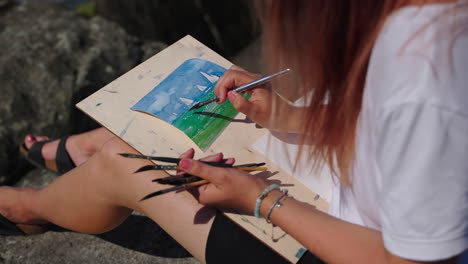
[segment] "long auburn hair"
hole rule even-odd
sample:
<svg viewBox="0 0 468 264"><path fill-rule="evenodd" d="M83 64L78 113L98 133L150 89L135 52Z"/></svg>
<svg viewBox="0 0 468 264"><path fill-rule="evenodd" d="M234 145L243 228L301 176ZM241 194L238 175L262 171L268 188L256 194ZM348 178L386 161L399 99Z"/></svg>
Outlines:
<svg viewBox="0 0 468 264"><path fill-rule="evenodd" d="M317 169L326 162L330 167L333 174L338 175L343 183L349 183L348 174L354 155L356 126L361 107L367 69L372 48L383 24L390 13L403 6L408 1L384 0L361 0L357 1L327 0L271 0L263 2L258 6L264 30L264 55L267 60L266 71L273 72L286 67L292 67L296 75L296 85L291 83L280 91L281 94L294 98L311 94L303 124L301 146L312 139L314 147L310 149L309 156ZM278 108L281 104L274 104L276 107L274 120L285 120L277 117L287 113Z"/></svg>

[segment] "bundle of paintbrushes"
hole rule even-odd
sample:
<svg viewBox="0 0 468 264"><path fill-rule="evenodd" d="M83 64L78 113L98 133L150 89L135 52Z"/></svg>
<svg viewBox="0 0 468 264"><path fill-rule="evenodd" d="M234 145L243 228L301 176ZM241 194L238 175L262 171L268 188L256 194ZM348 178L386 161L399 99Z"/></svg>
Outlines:
<svg viewBox="0 0 468 264"><path fill-rule="evenodd" d="M160 184L175 186L173 187L161 190L151 193L144 197L141 201L170 192L184 190L207 183L209 182L202 179L202 178L188 174L182 174L180 175L169 175L169 176L152 180L152 182L156 182ZM179 163L181 159L177 158L148 156L124 153L120 153L121 156L128 158L144 159L176 164L177 165L147 165L134 172L136 173L153 170L172 170L176 171L180 169L177 164ZM257 171L264 171L268 168L264 167L265 163L253 163L237 165L226 164L225 162L216 162L200 161L211 166L227 168L233 168L248 172Z"/></svg>

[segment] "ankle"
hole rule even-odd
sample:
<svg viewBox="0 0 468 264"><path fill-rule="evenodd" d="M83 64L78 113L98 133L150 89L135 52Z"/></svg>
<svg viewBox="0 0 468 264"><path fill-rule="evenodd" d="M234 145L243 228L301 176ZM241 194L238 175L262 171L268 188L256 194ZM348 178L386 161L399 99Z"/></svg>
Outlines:
<svg viewBox="0 0 468 264"><path fill-rule="evenodd" d="M99 151L103 144L105 140L106 139L102 137L100 133L95 132L95 130L93 130L84 133L70 136L69 141L71 140L71 145L78 146L82 153L88 156L91 156L98 151Z"/></svg>
<svg viewBox="0 0 468 264"><path fill-rule="evenodd" d="M75 156L72 154L79 154L76 156L84 156L88 157L92 155L92 154L96 152L95 145L89 137L84 136L81 134L77 135L70 135L67 141L66 148L70 155Z"/></svg>

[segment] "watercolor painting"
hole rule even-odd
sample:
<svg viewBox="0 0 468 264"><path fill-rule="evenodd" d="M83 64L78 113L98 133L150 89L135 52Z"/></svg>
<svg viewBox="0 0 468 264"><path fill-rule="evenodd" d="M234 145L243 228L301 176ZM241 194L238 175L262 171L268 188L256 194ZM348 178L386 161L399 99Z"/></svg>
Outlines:
<svg viewBox="0 0 468 264"><path fill-rule="evenodd" d="M189 137L204 151L211 145L230 122L238 113L228 101L220 105L212 103L195 110L189 110L193 105L199 102L212 98L214 95L213 90L218 80L224 73L226 69L214 63L201 59L189 59L182 64L130 109L145 112L155 116L171 124L183 132Z"/></svg>

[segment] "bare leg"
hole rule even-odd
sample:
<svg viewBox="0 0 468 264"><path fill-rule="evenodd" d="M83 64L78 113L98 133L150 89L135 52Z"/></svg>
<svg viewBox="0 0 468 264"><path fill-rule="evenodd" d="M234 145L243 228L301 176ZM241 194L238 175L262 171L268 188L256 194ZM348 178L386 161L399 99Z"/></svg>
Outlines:
<svg viewBox="0 0 468 264"><path fill-rule="evenodd" d="M131 174L137 169L150 163L144 160L124 159L116 153L127 152L136 152L120 139L114 138L109 141L85 163L61 177L45 188L37 191L27 190L0 189L0 201L16 196L15 208L22 207L23 215L28 215L37 221L45 220L75 231L87 233L99 233L107 231L117 226L129 216L133 209L143 213L155 221L199 260L204 261L207 237L213 221L214 209L204 209L188 192L171 193L142 202L139 201L145 195L158 189L165 188L155 183L151 183L151 179L165 176L165 172L148 172L136 174ZM204 223L197 223L197 218L202 213L206 216ZM15 191L15 195L10 194Z"/></svg>

